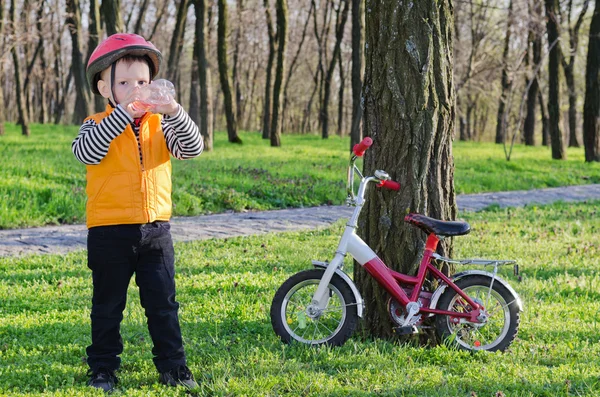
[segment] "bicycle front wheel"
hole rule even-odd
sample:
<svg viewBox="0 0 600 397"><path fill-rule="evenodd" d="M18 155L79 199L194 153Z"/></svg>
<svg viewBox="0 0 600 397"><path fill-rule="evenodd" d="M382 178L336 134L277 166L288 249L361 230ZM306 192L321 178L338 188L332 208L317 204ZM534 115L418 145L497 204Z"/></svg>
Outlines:
<svg viewBox="0 0 600 397"><path fill-rule="evenodd" d="M520 320L520 315L516 297L498 281L492 282L492 277L480 276L469 276L459 280L455 283L472 299L483 306L488 317L484 323L472 323L447 315L436 315L436 326L438 334L442 339L453 342L461 349L470 350L504 351L512 342L516 336ZM447 288L440 298L438 305L438 309L460 313L466 313L472 310L471 306L451 288Z"/></svg>
<svg viewBox="0 0 600 397"><path fill-rule="evenodd" d="M340 346L351 336L358 322L358 317L355 297L350 287L340 276L334 275L328 287L329 300L326 308L321 310L311 305L313 296L324 273L323 269L312 269L295 274L282 284L273 299L270 312L273 329L283 342L288 343L295 341L310 345L323 345Z"/></svg>

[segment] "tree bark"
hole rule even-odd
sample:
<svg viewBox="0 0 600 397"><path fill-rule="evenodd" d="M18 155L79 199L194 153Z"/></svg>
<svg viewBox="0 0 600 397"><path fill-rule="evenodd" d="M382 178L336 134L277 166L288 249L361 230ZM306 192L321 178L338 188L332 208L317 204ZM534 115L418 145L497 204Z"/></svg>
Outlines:
<svg viewBox="0 0 600 397"><path fill-rule="evenodd" d="M542 146L549 146L550 142L549 123L549 119L546 111L547 107L544 100L543 94L540 89L538 92L538 100L540 108L541 117L542 123Z"/></svg>
<svg viewBox="0 0 600 397"><path fill-rule="evenodd" d="M272 147L277 147L281 146L280 135L279 114L281 91L283 81L284 71L285 54L287 43L288 15L287 4L287 0L276 0L276 7L277 33L277 60L275 78L273 90L273 100L270 142Z"/></svg>
<svg viewBox="0 0 600 397"><path fill-rule="evenodd" d="M204 140L204 146L206 151L211 151L213 147L213 133L211 119L210 102L212 94L210 90L208 61L206 55L205 25L206 15L206 0L195 0L195 11L196 15L194 51L197 55L197 65L198 81L200 97L199 111L197 123Z"/></svg>
<svg viewBox="0 0 600 397"><path fill-rule="evenodd" d="M0 136L5 135L5 128L4 124L6 119L5 114L5 104L3 91L2 78L1 76L4 76L3 64L0 62ZM5 40L4 27L4 5L0 9L0 53L4 53Z"/></svg>
<svg viewBox="0 0 600 397"><path fill-rule="evenodd" d="M283 98L282 123L282 127L286 119L286 115L289 103L288 94L288 90L291 79L294 72L295 71L301 50L305 41L307 31L310 21L313 10L313 3L311 3L308 14L302 33L301 39L295 54L291 61L290 65L285 82L283 92Z"/></svg>
<svg viewBox="0 0 600 397"><path fill-rule="evenodd" d="M237 16L237 22L234 54L232 75L233 83L235 89L236 119L240 124L243 119L242 92L240 81L241 79L239 70L241 69L240 64L240 48L243 32L243 18L242 16L244 8L244 4L243 0L237 0L237 6L236 10Z"/></svg>
<svg viewBox="0 0 600 397"><path fill-rule="evenodd" d="M574 26L571 26L571 18L573 5L573 1L569 0L568 7L568 18L567 18L569 37L569 61L561 53L561 60L568 90L569 104L569 147L580 147L577 137L577 96L574 70L575 66L575 60L579 39L579 31L589 4L589 0L584 1L580 14Z"/></svg>
<svg viewBox="0 0 600 397"><path fill-rule="evenodd" d="M218 0L218 11L219 15L218 26L218 34L217 53L218 57L220 81L224 99L224 105L227 123L228 138L229 142L241 144L242 142L237 133L237 129L235 115L233 108L232 96L228 72L227 53L227 42L226 38L227 26L227 0Z"/></svg>
<svg viewBox="0 0 600 397"><path fill-rule="evenodd" d="M100 41L100 37L102 36L101 28L99 0L90 0L89 15L89 27L88 50L86 58L86 64L95 48L97 47ZM106 100L100 95L94 95L94 106L95 112L100 112L104 111L106 104Z"/></svg>
<svg viewBox="0 0 600 397"><path fill-rule="evenodd" d="M360 123L362 116L361 94L362 86L361 69L362 71L362 49L363 45L362 29L363 31L362 22L364 9L362 0L352 0L352 69L351 73L352 95L352 121L350 135L350 151L361 139Z"/></svg>
<svg viewBox="0 0 600 397"><path fill-rule="evenodd" d="M559 75L560 53L560 43L557 42L553 47L552 45L559 37L557 16L558 8L557 0L545 0L547 21L547 29L549 52L549 63L548 82L549 90L548 103L549 129L552 157L554 159L566 159L566 153L563 140L562 133L560 129L560 101L559 97L560 79Z"/></svg>
<svg viewBox="0 0 600 397"><path fill-rule="evenodd" d="M338 92L338 113L337 134L339 137L343 136L343 122L344 116L343 112L344 104L344 99L345 79L343 65L343 61L341 55L338 58L338 64L340 84Z"/></svg>
<svg viewBox="0 0 600 397"><path fill-rule="evenodd" d="M85 67L82 53L81 52L81 21L79 0L67 0L68 17L66 22L69 29L72 42L72 63L71 68L75 82L76 96L73 116L72 120L73 124L81 124L85 118L89 115L89 102L87 84L85 74Z"/></svg>
<svg viewBox="0 0 600 397"><path fill-rule="evenodd" d="M144 23L144 17L145 17L149 2L149 0L143 0L142 5L140 6L138 11L139 11L136 23L134 27L134 33L140 35L142 34L142 27Z"/></svg>
<svg viewBox="0 0 600 397"><path fill-rule="evenodd" d="M271 135L271 104L272 106L271 97L272 87L271 82L273 65L276 52L276 38L273 26L270 7L269 0L264 0L264 4L267 26L267 30L269 41L269 51L266 69L265 96L263 106L263 114L262 137L264 139L270 139Z"/></svg>
<svg viewBox="0 0 600 397"><path fill-rule="evenodd" d="M585 162L600 162L600 1L596 1L593 16L590 26L586 70L586 87L584 107L583 135L585 158Z"/></svg>
<svg viewBox="0 0 600 397"><path fill-rule="evenodd" d="M497 120L495 143L500 144L504 143L506 135L507 125L507 120L509 109L506 108L508 97L512 83L512 77L509 77L508 66L508 59L513 20L513 1L511 0L509 4L506 35L505 38L502 61L501 95L499 101Z"/></svg>
<svg viewBox="0 0 600 397"><path fill-rule="evenodd" d="M179 60L182 52L184 35L186 22L187 20L188 0L181 0L178 8L175 28L171 39L168 62L166 70L168 80L173 82L177 81L179 72Z"/></svg>
<svg viewBox="0 0 600 397"><path fill-rule="evenodd" d="M542 32L535 28L535 22L541 18L542 12L542 5L538 0L533 0L533 6L530 10L532 25L529 32L529 41L531 52L531 57L528 57L528 63L531 58L530 70L531 72L530 80L526 82L526 86L531 82L527 95L527 111L524 123L523 137L525 145L530 146L535 146L536 103L539 89L538 75L535 73L542 59Z"/></svg>
<svg viewBox="0 0 600 397"><path fill-rule="evenodd" d="M25 105L22 90L22 86L20 66L18 52L20 47L16 44L18 32L16 31L15 16L15 0L10 0L9 21L11 22L12 30L12 40L15 44L11 46L11 53L13 61L14 73L15 77L16 97L19 119L20 119L22 135L26 136L30 136L29 119Z"/></svg>
<svg viewBox="0 0 600 397"><path fill-rule="evenodd" d="M407 212L415 212L445 220L454 220L457 213L453 180L454 168L452 152L452 138L455 116L455 105L453 75L453 9L451 0L424 0L416 2L399 2L395 0L382 0L370 3L370 10L366 14L366 67L364 85L364 135L374 138L373 146L367 151L364 163L365 175L371 175L376 168L388 171L392 179L399 182L402 188L398 194L372 188L367 194L368 199L359 222L359 233L384 262L393 269L410 274L416 270L419 252L424 246L425 233L402 222ZM391 337L392 333L386 303L388 296L371 277L367 277L363 267L355 266L355 278L366 302L365 325L369 334L376 337ZM452 241L448 238L439 248L440 253L452 257Z"/></svg>
<svg viewBox="0 0 600 397"><path fill-rule="evenodd" d="M331 61L326 73L323 85L323 98L320 115L321 117L322 139L327 139L329 135L328 127L329 119L328 109L330 98L332 80L338 58L341 52L341 42L343 38L345 23L346 23L349 9L349 0L340 0L343 4L343 10L339 10L342 6L341 3L336 13L336 40Z"/></svg>
<svg viewBox="0 0 600 397"><path fill-rule="evenodd" d="M112 35L116 33L123 33L124 29L123 22L120 9L120 0L102 0L100 11L102 14L106 30L108 36ZM78 3L79 3L79 0L74 0Z"/></svg>

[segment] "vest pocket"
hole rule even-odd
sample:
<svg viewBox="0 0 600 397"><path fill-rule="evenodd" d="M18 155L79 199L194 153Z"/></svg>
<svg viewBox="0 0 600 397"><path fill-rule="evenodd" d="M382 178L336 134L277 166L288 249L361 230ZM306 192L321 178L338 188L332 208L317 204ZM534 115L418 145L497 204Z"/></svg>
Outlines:
<svg viewBox="0 0 600 397"><path fill-rule="evenodd" d="M112 174L106 178L101 187L91 200L90 210L97 221L104 222L102 221L121 223L126 223L135 217L134 186L132 175L126 172L121 172Z"/></svg>

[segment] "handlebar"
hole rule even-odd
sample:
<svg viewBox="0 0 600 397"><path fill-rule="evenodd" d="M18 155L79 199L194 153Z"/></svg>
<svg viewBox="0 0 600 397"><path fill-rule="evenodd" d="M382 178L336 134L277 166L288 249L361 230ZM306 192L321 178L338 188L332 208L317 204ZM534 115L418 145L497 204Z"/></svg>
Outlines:
<svg viewBox="0 0 600 397"><path fill-rule="evenodd" d="M371 146L373 142L371 138L369 137L365 137L361 142L353 146L353 152L357 157L361 157L363 156L365 151Z"/></svg>
<svg viewBox="0 0 600 397"><path fill-rule="evenodd" d="M391 190L398 191L400 190L400 184L397 182L390 180L382 180L377 186Z"/></svg>

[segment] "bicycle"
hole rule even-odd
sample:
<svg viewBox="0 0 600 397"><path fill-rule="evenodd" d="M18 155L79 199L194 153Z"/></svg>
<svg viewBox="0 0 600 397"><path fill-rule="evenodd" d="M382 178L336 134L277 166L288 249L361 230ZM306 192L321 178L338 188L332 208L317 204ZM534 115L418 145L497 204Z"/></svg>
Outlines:
<svg viewBox="0 0 600 397"><path fill-rule="evenodd" d="M373 176L364 177L354 162L373 144L370 137L353 147L348 170L348 204L356 207L342 235L333 259L329 262L312 261L314 268L297 273L285 281L275 293L270 310L271 323L275 332L284 343L298 342L310 345L342 346L356 329L359 317L363 317L364 302L358 289L350 277L343 271L344 257L348 254L389 293L387 308L396 332L400 334L418 333L427 319L432 318L438 336L465 350L502 351L509 347L517 334L523 305L519 296L507 282L497 275L499 266L513 265L515 274L518 275L518 264L513 260L496 260L478 259L452 260L435 253L438 243L445 237L467 235L470 231L470 224L462 221L443 221L418 214L408 214L404 220L428 234L423 254L416 276L399 273L387 267L371 248L355 233L359 216L365 201L365 191L371 182L380 187L397 191L401 188L385 171L377 170ZM466 270L447 277L435 265L438 261L459 265L493 266L493 272L482 270ZM437 289L428 292L424 285L429 274L437 281ZM360 179L358 190L354 193L354 178L356 174Z"/></svg>

